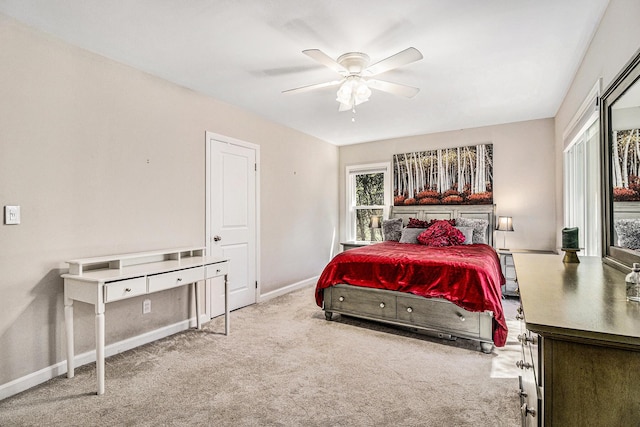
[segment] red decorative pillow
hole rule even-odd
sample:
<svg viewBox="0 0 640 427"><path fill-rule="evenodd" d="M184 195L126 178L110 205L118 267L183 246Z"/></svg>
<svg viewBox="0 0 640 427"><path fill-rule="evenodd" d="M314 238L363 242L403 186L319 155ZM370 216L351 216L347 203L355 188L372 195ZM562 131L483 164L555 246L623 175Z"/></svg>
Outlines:
<svg viewBox="0 0 640 427"><path fill-rule="evenodd" d="M447 220L441 220L433 219L429 221L425 221L414 218L409 218L409 221L407 225L407 228L428 228L436 223L436 222L441 221L445 221L449 223L450 225L454 226L456 225L456 221L455 219Z"/></svg>
<svg viewBox="0 0 640 427"><path fill-rule="evenodd" d="M444 221L451 225L451 226L455 226L456 225L456 221L455 219L445 220L440 220L432 219L430 222L430 226L435 224L435 223L440 221Z"/></svg>
<svg viewBox="0 0 640 427"><path fill-rule="evenodd" d="M463 233L452 225L451 225L449 220L435 220L433 224L418 236L417 239L419 243L427 246L436 247L459 245L465 241L465 237Z"/></svg>
<svg viewBox="0 0 640 427"><path fill-rule="evenodd" d="M409 221L406 227L409 228L427 228L431 225L429 221L424 221L414 218L409 218Z"/></svg>

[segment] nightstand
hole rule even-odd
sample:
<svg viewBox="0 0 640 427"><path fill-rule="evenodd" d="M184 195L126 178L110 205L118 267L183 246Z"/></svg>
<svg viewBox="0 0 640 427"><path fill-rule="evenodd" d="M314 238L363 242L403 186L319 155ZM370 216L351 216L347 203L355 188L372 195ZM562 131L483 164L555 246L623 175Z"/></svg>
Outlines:
<svg viewBox="0 0 640 427"><path fill-rule="evenodd" d="M343 242L339 243L342 245L344 251L351 249L370 245L375 243L379 243L380 242L376 242L356 241L346 241L348 242Z"/></svg>
<svg viewBox="0 0 640 427"><path fill-rule="evenodd" d="M502 296L504 297L508 296L515 297L520 297L518 282L512 254L516 253L547 254L552 254L556 252L549 250L516 249L496 249L499 255L502 272L507 282L502 287Z"/></svg>

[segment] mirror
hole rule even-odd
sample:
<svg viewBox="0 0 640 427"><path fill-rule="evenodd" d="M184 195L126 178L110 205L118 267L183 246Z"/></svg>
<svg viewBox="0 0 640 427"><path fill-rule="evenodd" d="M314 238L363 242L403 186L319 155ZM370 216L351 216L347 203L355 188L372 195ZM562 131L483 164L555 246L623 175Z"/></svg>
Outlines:
<svg viewBox="0 0 640 427"><path fill-rule="evenodd" d="M606 261L620 267L630 267L635 262L640 262L640 50L618 75L604 93L601 99L601 133L603 168L603 254Z"/></svg>

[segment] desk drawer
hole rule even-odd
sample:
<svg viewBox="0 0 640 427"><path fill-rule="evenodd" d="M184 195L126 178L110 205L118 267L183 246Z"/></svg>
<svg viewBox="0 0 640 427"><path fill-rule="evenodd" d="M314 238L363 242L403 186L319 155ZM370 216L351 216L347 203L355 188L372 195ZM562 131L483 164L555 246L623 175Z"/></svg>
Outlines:
<svg viewBox="0 0 640 427"><path fill-rule="evenodd" d="M130 279L107 283L104 285L105 293L104 298L106 303L145 294L147 289L145 277L140 277L138 278Z"/></svg>
<svg viewBox="0 0 640 427"><path fill-rule="evenodd" d="M206 279L221 276L227 274L228 270L228 265L227 261L222 263L213 264L205 266L206 270Z"/></svg>
<svg viewBox="0 0 640 427"><path fill-rule="evenodd" d="M171 272L148 276L148 292L150 293L172 288L203 280L204 280L204 267L195 267Z"/></svg>

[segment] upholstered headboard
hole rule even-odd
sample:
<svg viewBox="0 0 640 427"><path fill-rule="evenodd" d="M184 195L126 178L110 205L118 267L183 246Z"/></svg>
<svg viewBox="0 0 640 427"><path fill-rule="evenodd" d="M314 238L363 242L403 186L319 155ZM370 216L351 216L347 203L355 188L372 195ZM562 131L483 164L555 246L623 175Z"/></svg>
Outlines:
<svg viewBox="0 0 640 427"><path fill-rule="evenodd" d="M410 205L406 206L392 206L390 218L402 218L405 227L410 218L414 218L425 221L436 219L454 219L459 218L482 219L487 220L488 224L486 232L487 243L493 247L495 223L495 205Z"/></svg>

